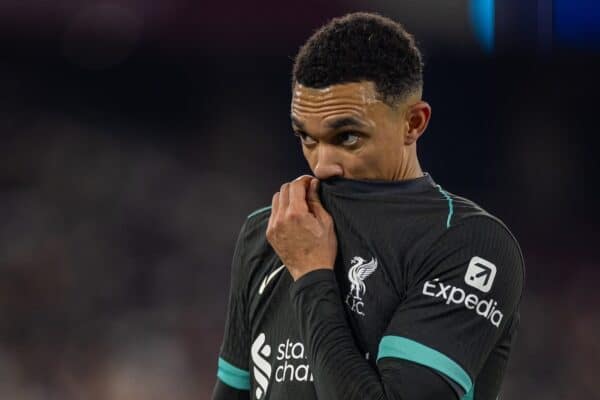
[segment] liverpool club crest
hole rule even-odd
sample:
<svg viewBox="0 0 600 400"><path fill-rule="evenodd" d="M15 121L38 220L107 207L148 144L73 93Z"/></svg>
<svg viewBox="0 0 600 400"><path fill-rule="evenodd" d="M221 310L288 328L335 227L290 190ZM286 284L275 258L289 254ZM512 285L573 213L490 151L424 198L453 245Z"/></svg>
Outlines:
<svg viewBox="0 0 600 400"><path fill-rule="evenodd" d="M366 292L367 287L364 281L368 277L376 270L378 265L377 261L374 257L369 261L357 256L354 256L351 261L351 267L348 272L348 278L351 285L350 290L346 298L346 303L350 308L351 310L359 315L364 316L364 306L363 297Z"/></svg>

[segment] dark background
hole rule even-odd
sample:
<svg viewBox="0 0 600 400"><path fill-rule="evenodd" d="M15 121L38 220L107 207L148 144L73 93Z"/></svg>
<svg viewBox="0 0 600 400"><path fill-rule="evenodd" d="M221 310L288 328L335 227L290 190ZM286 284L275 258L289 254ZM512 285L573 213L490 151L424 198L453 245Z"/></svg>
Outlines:
<svg viewBox="0 0 600 400"><path fill-rule="evenodd" d="M223 332L229 280L229 266L236 235L247 214L268 204L280 184L308 171L289 125L290 71L297 49L309 35L331 17L355 10L378 11L403 23L416 37L425 56L425 98L433 107L433 119L418 148L422 165L447 191L469 197L505 221L520 241L526 261L527 279L522 305L522 324L504 384L504 399L599 399L600 349L598 229L599 175L595 173L600 53L599 9L590 0L569 3L506 1L496 3L494 50L478 40L468 1L308 0L300 3L221 1L0 1L0 399L207 399L215 380L217 355Z"/></svg>

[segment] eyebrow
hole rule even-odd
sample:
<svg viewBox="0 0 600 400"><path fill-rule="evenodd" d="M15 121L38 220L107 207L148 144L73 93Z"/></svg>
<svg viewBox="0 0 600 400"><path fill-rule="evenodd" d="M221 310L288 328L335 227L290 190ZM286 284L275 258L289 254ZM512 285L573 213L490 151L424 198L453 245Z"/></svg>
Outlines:
<svg viewBox="0 0 600 400"><path fill-rule="evenodd" d="M353 117L342 117L344 118L339 118L332 121L328 122L327 126L331 129L335 130L347 127L362 127L360 128L367 126L363 122ZM291 118L293 125L294 125L301 130L304 130L304 125L301 121L296 118L292 116Z"/></svg>
<svg viewBox="0 0 600 400"><path fill-rule="evenodd" d="M346 127L357 127L361 128L366 126L364 123L357 119L353 117L344 117L328 122L328 124L327 124L329 128L335 130L340 129Z"/></svg>
<svg viewBox="0 0 600 400"><path fill-rule="evenodd" d="M299 128L300 130L304 130L304 124L296 118L292 116L291 118L292 124Z"/></svg>

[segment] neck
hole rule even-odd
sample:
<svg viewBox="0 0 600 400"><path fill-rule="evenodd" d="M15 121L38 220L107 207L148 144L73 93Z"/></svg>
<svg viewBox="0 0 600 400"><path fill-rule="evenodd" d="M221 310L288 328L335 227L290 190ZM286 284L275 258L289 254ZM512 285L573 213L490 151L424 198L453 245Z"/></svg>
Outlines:
<svg viewBox="0 0 600 400"><path fill-rule="evenodd" d="M401 162L394 175L393 180L407 180L419 178L425 175L424 174L421 168L418 158L416 154L416 148L412 145L403 155Z"/></svg>

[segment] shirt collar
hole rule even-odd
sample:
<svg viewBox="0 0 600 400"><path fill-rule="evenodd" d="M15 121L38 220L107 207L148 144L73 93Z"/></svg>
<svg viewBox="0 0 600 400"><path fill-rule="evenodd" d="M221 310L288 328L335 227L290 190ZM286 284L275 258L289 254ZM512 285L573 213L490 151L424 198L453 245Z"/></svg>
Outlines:
<svg viewBox="0 0 600 400"><path fill-rule="evenodd" d="M356 180L336 177L325 180L321 182L322 191L341 194L400 194L424 192L437 186L429 174L425 173L422 177L412 179L395 181L373 180Z"/></svg>

